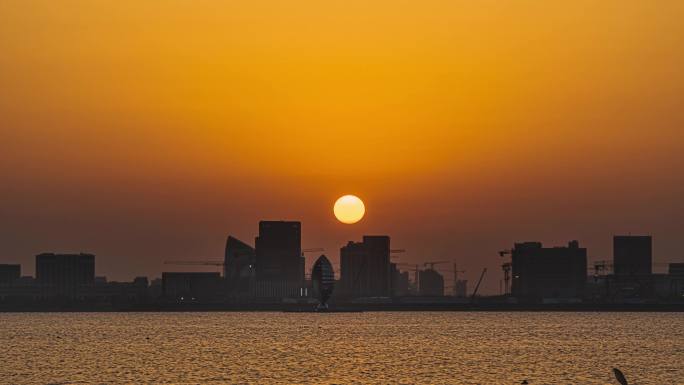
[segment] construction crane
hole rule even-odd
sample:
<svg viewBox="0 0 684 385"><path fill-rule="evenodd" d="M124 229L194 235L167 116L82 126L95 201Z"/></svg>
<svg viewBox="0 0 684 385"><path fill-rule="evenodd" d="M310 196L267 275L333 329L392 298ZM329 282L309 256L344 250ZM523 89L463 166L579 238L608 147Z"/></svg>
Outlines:
<svg viewBox="0 0 684 385"><path fill-rule="evenodd" d="M391 255L394 254L403 253L407 251L404 249L391 249L390 252L390 259L395 259L399 257L395 255Z"/></svg>
<svg viewBox="0 0 684 385"><path fill-rule="evenodd" d="M454 285L458 280L458 274L460 273L464 273L467 271L463 270L458 270L456 261L453 265L454 281Z"/></svg>
<svg viewBox="0 0 684 385"><path fill-rule="evenodd" d="M510 283L512 266L512 262L506 262L501 265L504 275L504 294L510 294ZM507 249L505 250L499 251L499 256L503 258L506 255L512 255L512 250Z"/></svg>
<svg viewBox="0 0 684 385"><path fill-rule="evenodd" d="M485 274L487 270L487 268L484 268L480 276L476 286L471 297L471 301L473 301L475 298L481 283Z"/></svg>
<svg viewBox="0 0 684 385"><path fill-rule="evenodd" d="M164 261L164 264L179 265L201 265L218 266L222 266L225 264L224 261Z"/></svg>
<svg viewBox="0 0 684 385"><path fill-rule="evenodd" d="M448 263L451 261L431 261L423 263L425 268L426 267L429 265L431 270L434 270L434 266L438 264Z"/></svg>
<svg viewBox="0 0 684 385"><path fill-rule="evenodd" d="M302 257L304 257L304 254L310 252L323 252L324 250L324 248L304 248L306 249L302 249L301 252Z"/></svg>

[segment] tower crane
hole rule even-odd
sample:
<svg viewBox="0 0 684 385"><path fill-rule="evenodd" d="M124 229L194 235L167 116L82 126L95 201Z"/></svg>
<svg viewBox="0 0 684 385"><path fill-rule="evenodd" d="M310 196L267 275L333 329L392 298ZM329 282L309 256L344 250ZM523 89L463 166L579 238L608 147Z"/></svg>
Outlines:
<svg viewBox="0 0 684 385"><path fill-rule="evenodd" d="M451 261L429 261L424 263L424 267L426 267L429 265L431 270L434 270L434 266L438 264L448 263Z"/></svg>
<svg viewBox="0 0 684 385"><path fill-rule="evenodd" d="M458 282L458 274L460 273L464 273L467 271L463 270L458 270L456 261L455 263L454 261L453 267L454 271L453 270L454 276L454 285L457 280Z"/></svg>
<svg viewBox="0 0 684 385"><path fill-rule="evenodd" d="M175 265L199 265L218 266L222 266L226 263L223 261L177 261L171 260L173 261L164 261L164 264Z"/></svg>
<svg viewBox="0 0 684 385"><path fill-rule="evenodd" d="M301 250L302 257L304 257L304 254L310 252L323 252L324 250L324 248L306 248Z"/></svg>
<svg viewBox="0 0 684 385"><path fill-rule="evenodd" d="M397 254L406 252L406 250L404 249L390 249L390 259L395 259L399 257L395 255L392 254Z"/></svg>
<svg viewBox="0 0 684 385"><path fill-rule="evenodd" d="M504 275L504 294L510 294L510 283L512 266L512 262L506 262L501 265ZM506 255L512 255L512 250L508 249L499 251L499 256L503 258Z"/></svg>

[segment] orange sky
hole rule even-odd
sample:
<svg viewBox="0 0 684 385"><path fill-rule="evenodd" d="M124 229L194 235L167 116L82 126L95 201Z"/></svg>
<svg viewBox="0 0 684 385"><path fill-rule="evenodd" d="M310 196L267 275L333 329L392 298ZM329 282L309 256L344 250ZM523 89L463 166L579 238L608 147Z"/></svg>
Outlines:
<svg viewBox="0 0 684 385"><path fill-rule="evenodd" d="M680 247L684 218L684 74L684 2L680 1L283 1L61 1L3 0L0 7L0 261L24 263L24 274L33 274L33 254L44 251L89 251L97 254L97 273L124 280L139 274L158 276L164 259L219 259L228 232L252 243L259 219L301 219L305 247L324 247L335 262L341 245L366 233L391 235L394 246L408 249L404 261L458 259L472 281L484 266L490 267L486 290L497 291L500 272L497 251L517 240L537 240L557 245L576 238L589 247L590 259L610 258L612 233L653 233L656 262L684 260ZM332 218L333 200L346 193L357 194L366 201L367 217L355 226L341 225Z"/></svg>

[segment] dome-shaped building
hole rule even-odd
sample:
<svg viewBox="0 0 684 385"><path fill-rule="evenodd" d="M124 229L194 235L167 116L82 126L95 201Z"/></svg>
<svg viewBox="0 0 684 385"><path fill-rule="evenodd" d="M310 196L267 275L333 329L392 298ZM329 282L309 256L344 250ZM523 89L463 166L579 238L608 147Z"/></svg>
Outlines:
<svg viewBox="0 0 684 385"><path fill-rule="evenodd" d="M334 287L335 280L333 267L332 265L325 255L321 255L313 265L311 277L314 296L319 299L319 309L327 309L327 302L331 295Z"/></svg>

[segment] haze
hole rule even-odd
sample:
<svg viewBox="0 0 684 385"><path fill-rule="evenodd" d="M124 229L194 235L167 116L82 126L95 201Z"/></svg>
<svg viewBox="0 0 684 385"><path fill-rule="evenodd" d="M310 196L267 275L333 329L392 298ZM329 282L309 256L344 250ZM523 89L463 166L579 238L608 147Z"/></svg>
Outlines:
<svg viewBox="0 0 684 385"><path fill-rule="evenodd" d="M575 238L589 249L589 260L610 259L613 233L653 234L655 262L682 261L681 238L684 227L684 111L682 104L684 93L684 2L678 1L258 1L53 1L3 0L0 11L0 261L22 263L24 276L33 274L33 255L44 251L96 253L96 274L124 280L137 275L159 276L161 271L187 268L162 265L166 259L221 259L228 233L253 244L259 219L302 220L304 247L323 247L333 262L339 261L339 247L366 234L390 234L393 247L407 249L399 261L457 260L472 283L486 266L485 291L498 292L501 260L496 253L516 241L537 240L553 246ZM331 213L334 200L345 194L359 195L366 203L366 217L356 225L341 225Z"/></svg>

